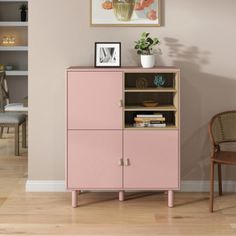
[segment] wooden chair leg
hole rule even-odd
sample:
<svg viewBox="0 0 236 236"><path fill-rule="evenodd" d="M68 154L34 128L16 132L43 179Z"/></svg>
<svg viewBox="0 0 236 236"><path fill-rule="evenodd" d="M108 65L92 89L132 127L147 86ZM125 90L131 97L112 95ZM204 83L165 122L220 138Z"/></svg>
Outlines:
<svg viewBox="0 0 236 236"><path fill-rule="evenodd" d="M218 179L219 191L219 195L222 196L223 195L222 188L222 175L221 168L221 164L218 164Z"/></svg>
<svg viewBox="0 0 236 236"><path fill-rule="evenodd" d="M4 127L0 127L0 138L2 138L4 129Z"/></svg>
<svg viewBox="0 0 236 236"><path fill-rule="evenodd" d="M211 169L210 184L210 201L209 208L210 212L213 212L213 208L214 194L214 161L211 161Z"/></svg>
<svg viewBox="0 0 236 236"><path fill-rule="evenodd" d="M22 147L25 148L26 148L26 120L22 125Z"/></svg>
<svg viewBox="0 0 236 236"><path fill-rule="evenodd" d="M18 156L19 156L19 125L15 125L15 155Z"/></svg>

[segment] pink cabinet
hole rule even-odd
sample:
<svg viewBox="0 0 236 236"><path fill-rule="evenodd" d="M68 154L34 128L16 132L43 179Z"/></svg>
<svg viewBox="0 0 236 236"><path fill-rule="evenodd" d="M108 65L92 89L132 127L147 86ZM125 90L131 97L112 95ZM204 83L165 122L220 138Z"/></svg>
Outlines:
<svg viewBox="0 0 236 236"><path fill-rule="evenodd" d="M67 96L68 122L68 129L122 129L122 103L121 105L122 97L122 72L95 72L89 71L87 72L68 72L68 80L67 84L68 90Z"/></svg>
<svg viewBox="0 0 236 236"><path fill-rule="evenodd" d="M124 190L168 190L168 206L173 207L173 191L180 189L179 132L179 69L170 67L149 69L135 68L106 69L88 68L69 68L67 72L67 129L66 176L67 188L72 191L72 206L77 207L78 194L80 190L112 190L119 191L119 199L124 200ZM165 87L155 87L155 78L165 78ZM147 107L143 104L148 100L154 100L159 106Z"/></svg>
<svg viewBox="0 0 236 236"><path fill-rule="evenodd" d="M122 170L121 166L122 152L122 131L96 130L91 130L87 131L81 130L72 130L68 132L68 158L67 162L68 168L67 178L68 188L71 189L118 189L122 188Z"/></svg>
<svg viewBox="0 0 236 236"><path fill-rule="evenodd" d="M124 168L124 188L133 189L179 189L179 173L178 169L179 163L178 152L179 154L178 145L178 131L174 130L175 131L160 131L162 130L156 131L143 131L135 130L133 131L129 130L124 132L124 160L126 164Z"/></svg>

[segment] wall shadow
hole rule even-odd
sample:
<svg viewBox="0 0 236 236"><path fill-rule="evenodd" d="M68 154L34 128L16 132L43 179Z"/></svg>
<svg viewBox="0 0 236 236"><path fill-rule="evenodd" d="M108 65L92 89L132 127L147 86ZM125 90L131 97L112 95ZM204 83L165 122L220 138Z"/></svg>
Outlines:
<svg viewBox="0 0 236 236"><path fill-rule="evenodd" d="M224 77L218 75L205 73L202 71L204 66L210 63L211 52L205 51L201 51L197 46L186 47L176 39L172 38L164 38L165 43L168 48L168 56L173 60L173 65L181 69L181 161L182 167L181 174L182 180L209 180L209 168L210 144L208 136L208 124L211 117L216 113L228 110L233 110L236 106L235 102L236 98L236 79ZM236 179L236 175L234 170L227 167L227 173L223 173L224 179Z"/></svg>

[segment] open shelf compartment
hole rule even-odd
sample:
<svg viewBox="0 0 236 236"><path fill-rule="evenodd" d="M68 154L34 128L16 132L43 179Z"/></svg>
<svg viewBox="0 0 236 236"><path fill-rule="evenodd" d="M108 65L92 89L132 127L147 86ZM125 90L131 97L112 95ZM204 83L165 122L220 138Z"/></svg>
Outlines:
<svg viewBox="0 0 236 236"><path fill-rule="evenodd" d="M127 129L167 129L174 129L178 128L178 126L176 118L176 111L125 111L125 121L124 128ZM154 114L158 114L163 117L159 119L162 121L164 117L164 121L162 122L160 122L165 124L165 126L160 125L159 127L157 126L149 126L149 122L147 121L146 125L142 127L140 126L136 126L135 121L135 120L138 116L139 115L156 115ZM155 121L155 119L154 118L150 118L151 121Z"/></svg>
<svg viewBox="0 0 236 236"><path fill-rule="evenodd" d="M176 85L175 80L176 74L174 73L125 73L125 91L133 92L138 91L146 91L146 92L150 91L169 92L169 91L174 92L176 91ZM162 82L164 83L162 85L161 81ZM157 84L158 82L159 86Z"/></svg>
<svg viewBox="0 0 236 236"><path fill-rule="evenodd" d="M178 120L179 111L178 110L178 73L152 73L125 73L124 92L124 129L176 129L179 127ZM154 103L148 106L144 103L148 101Z"/></svg>

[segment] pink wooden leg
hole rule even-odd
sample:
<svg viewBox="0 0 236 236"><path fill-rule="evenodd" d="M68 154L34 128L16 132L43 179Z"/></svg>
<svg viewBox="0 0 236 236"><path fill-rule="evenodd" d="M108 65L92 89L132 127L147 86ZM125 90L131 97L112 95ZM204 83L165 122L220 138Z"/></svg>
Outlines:
<svg viewBox="0 0 236 236"><path fill-rule="evenodd" d="M174 191L170 190L168 192L168 207L172 208L174 205Z"/></svg>
<svg viewBox="0 0 236 236"><path fill-rule="evenodd" d="M72 207L76 208L78 205L77 204L78 198L77 194L77 190L73 190L72 193Z"/></svg>
<svg viewBox="0 0 236 236"><path fill-rule="evenodd" d="M124 201L124 191L119 191L119 201Z"/></svg>

